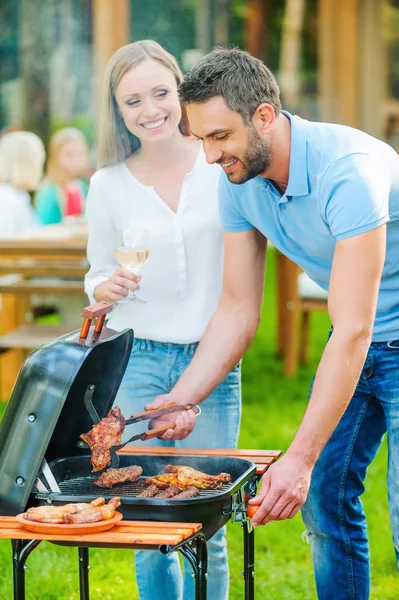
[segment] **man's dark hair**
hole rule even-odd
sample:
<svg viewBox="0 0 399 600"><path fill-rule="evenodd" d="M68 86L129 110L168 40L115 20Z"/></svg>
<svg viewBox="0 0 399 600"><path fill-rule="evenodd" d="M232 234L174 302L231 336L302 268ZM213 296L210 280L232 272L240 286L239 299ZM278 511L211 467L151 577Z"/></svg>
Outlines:
<svg viewBox="0 0 399 600"><path fill-rule="evenodd" d="M277 116L281 110L280 91L274 76L264 63L247 52L238 49L216 48L205 56L188 72L179 88L179 95L183 104L198 103L203 103L216 96L222 96L230 110L237 112L243 117L245 124L249 124L257 107L263 103L271 104Z"/></svg>

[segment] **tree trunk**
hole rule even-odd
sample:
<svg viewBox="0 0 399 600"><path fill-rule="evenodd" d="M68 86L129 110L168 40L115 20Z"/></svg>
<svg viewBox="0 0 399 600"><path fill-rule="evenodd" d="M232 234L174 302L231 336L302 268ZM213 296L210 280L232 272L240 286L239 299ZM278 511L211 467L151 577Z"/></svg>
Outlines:
<svg viewBox="0 0 399 600"><path fill-rule="evenodd" d="M305 0L286 0L282 30L279 73L279 83L283 102L285 107L292 112L296 111L299 102L301 82L300 79L302 33L305 5Z"/></svg>
<svg viewBox="0 0 399 600"><path fill-rule="evenodd" d="M245 47L252 55L264 61L266 57L266 39L267 19L270 0L249 0L247 7L247 14L245 26Z"/></svg>
<svg viewBox="0 0 399 600"><path fill-rule="evenodd" d="M49 134L50 111L49 96L49 65L52 51L55 42L54 21L54 0L49 0L45 2L41 0L20 0L19 14L21 27L20 44L21 72L22 84L22 105L23 125L26 130L32 131L39 135L46 144Z"/></svg>

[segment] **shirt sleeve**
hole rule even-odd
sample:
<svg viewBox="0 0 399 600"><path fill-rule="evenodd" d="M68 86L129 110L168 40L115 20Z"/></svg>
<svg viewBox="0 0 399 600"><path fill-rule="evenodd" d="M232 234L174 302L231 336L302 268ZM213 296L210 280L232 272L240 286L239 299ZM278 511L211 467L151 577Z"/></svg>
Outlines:
<svg viewBox="0 0 399 600"><path fill-rule="evenodd" d="M246 220L244 216L240 211L233 197L229 188L230 185L226 177L223 173L220 179L218 192L219 204L219 211L222 225L225 231L230 232L239 232L254 229L253 225Z"/></svg>
<svg viewBox="0 0 399 600"><path fill-rule="evenodd" d="M104 203L100 193L96 189L95 184L91 182L88 195L86 209L86 214L88 225L88 238L87 255L90 268L85 278L85 291L89 298L91 303L97 302L94 296L95 289L99 284L108 279L113 272L120 266L114 257L115 243L115 230L107 208Z"/></svg>
<svg viewBox="0 0 399 600"><path fill-rule="evenodd" d="M389 221L389 199L390 181L389 174L379 161L367 154L354 154L337 160L328 167L320 186L319 195L322 205L323 216L334 238L338 241L367 232Z"/></svg>

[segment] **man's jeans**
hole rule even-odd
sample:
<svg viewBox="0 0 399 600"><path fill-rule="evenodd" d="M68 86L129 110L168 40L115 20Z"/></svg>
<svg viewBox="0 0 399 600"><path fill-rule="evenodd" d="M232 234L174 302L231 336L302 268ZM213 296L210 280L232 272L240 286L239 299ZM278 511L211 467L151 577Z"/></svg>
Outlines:
<svg viewBox="0 0 399 600"><path fill-rule="evenodd" d="M156 396L169 393L192 359L198 344L178 344L154 342L135 338L131 357L117 397L114 404L119 406L125 415L144 411L144 405L154 400ZM202 412L198 419L193 433L184 440L176 442L163 442L159 440L138 443L142 445L161 445L191 448L235 448L237 443L241 413L241 399L240 366L237 365L207 399L201 405ZM181 574L178 552L165 556L155 551L135 551L136 574L140 600L194 600L194 585L191 566L184 559L184 578ZM221 528L208 543L208 600L229 600L229 578L225 532L225 528ZM132 435L131 431L126 434L126 439Z"/></svg>
<svg viewBox="0 0 399 600"><path fill-rule="evenodd" d="M381 444L385 432L387 432L389 453L388 470L389 511L397 560L399 559L399 341L385 343L373 343L370 348L356 391L344 415L315 465L308 498L302 510L302 515L307 527L311 544L319 600L368 600L370 591L370 562L366 521L360 496L364 490L363 484L368 466L374 458Z"/></svg>

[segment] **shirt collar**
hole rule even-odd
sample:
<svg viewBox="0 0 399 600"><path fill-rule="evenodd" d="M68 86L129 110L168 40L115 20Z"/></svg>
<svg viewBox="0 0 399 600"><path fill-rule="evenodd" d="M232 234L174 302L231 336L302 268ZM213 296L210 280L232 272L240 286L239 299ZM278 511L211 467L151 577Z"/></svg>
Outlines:
<svg viewBox="0 0 399 600"><path fill-rule="evenodd" d="M291 144L290 155L289 178L285 196L303 196L308 195L309 191L308 175L307 170L307 121L292 115L283 109L282 113L290 120L291 126Z"/></svg>

